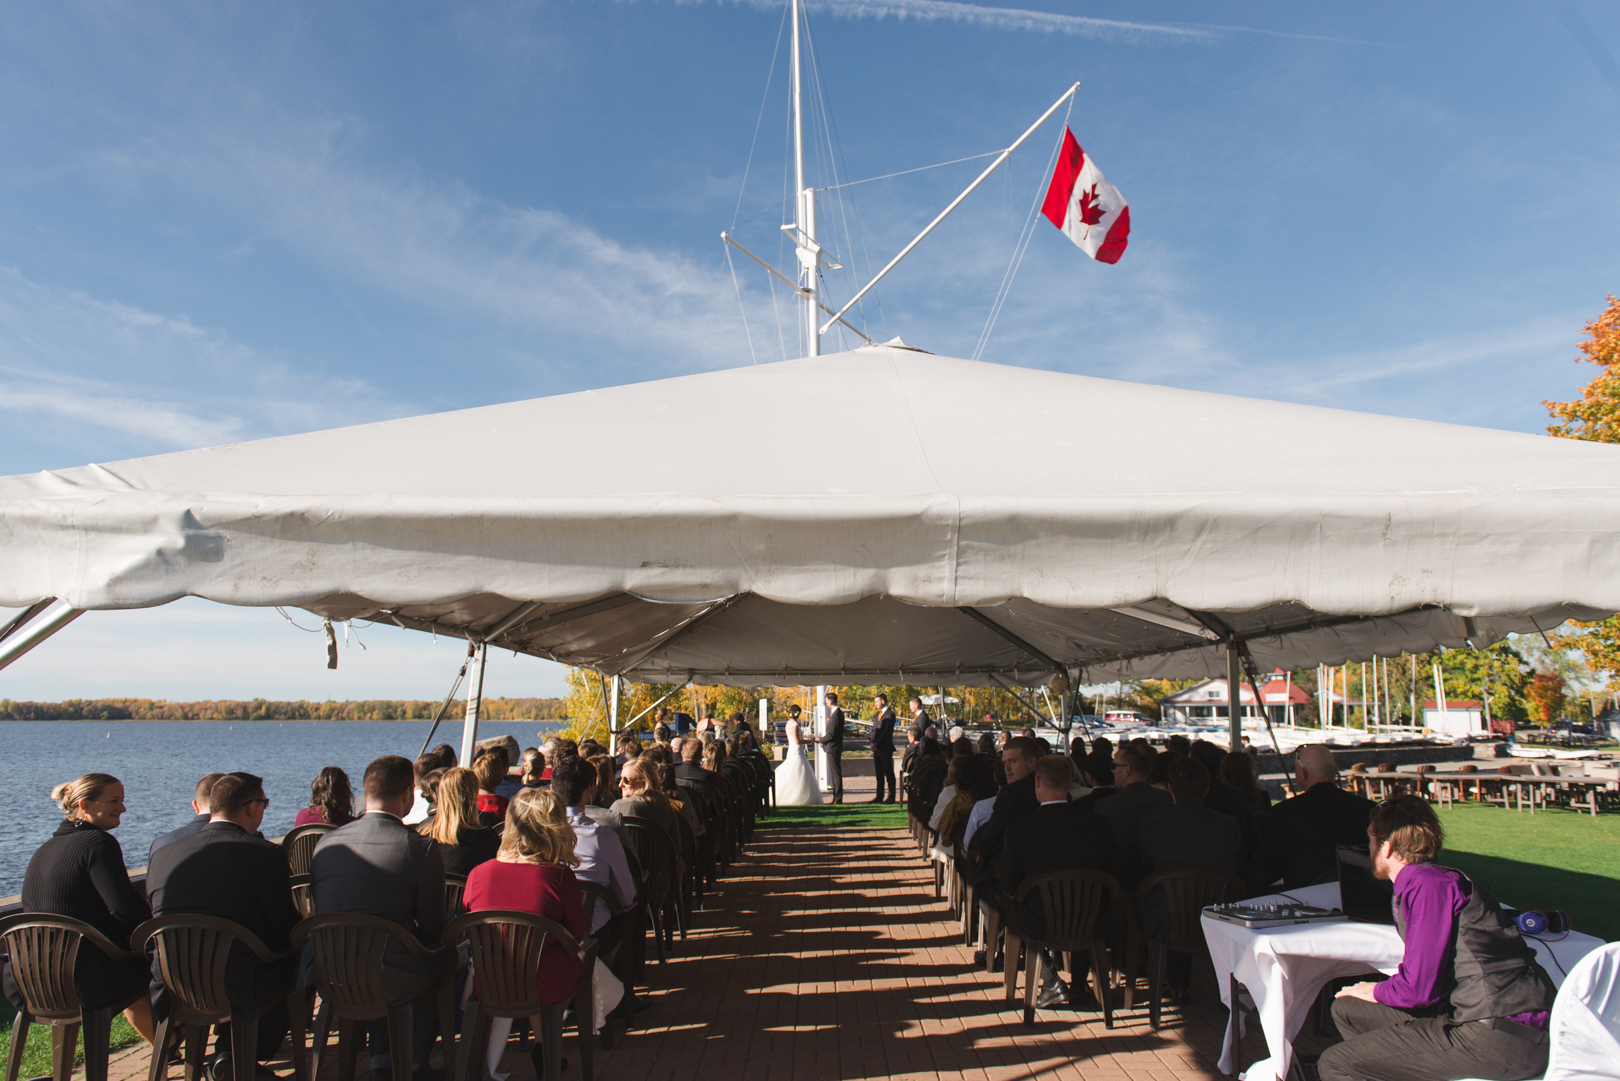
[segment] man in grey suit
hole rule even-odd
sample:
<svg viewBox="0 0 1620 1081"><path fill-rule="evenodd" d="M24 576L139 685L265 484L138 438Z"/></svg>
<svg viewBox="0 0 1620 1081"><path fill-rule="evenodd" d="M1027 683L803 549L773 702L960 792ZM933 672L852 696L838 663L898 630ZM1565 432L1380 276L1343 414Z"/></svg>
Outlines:
<svg viewBox="0 0 1620 1081"><path fill-rule="evenodd" d="M1212 781L1208 769L1194 757L1179 757L1170 765L1169 780L1174 804L1169 810L1140 822L1140 858L1148 873L1180 868L1206 868L1237 873L1244 845L1238 820L1204 805ZM1146 899L1141 915L1143 929L1149 938L1161 938L1168 932L1168 912L1162 890L1155 888ZM1166 982L1173 987L1177 1004L1185 1003L1191 972L1191 954L1170 953L1166 966Z"/></svg>
<svg viewBox="0 0 1620 1081"><path fill-rule="evenodd" d="M316 914L347 912L377 916L402 926L425 946L436 946L447 922L443 861L433 842L402 822L415 802L413 764L401 756L383 756L369 764L364 775L365 813L358 819L323 836L313 852L310 874ZM409 1001L425 993L443 974L443 963L418 960L402 947L390 943L384 956L383 989L391 1002ZM436 1010L422 1009L414 1016L414 1066L423 1069L436 1032ZM369 1025L372 1073L390 1069L385 1020Z"/></svg>

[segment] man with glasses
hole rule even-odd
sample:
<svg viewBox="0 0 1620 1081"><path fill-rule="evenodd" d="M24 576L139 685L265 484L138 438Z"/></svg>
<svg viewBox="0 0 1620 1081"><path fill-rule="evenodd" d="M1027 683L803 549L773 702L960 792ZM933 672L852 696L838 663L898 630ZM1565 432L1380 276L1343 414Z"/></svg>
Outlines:
<svg viewBox="0 0 1620 1081"><path fill-rule="evenodd" d="M219 917L241 925L276 953L287 950L289 932L300 919L291 897L288 866L282 848L264 839L259 832L269 802L259 777L244 772L221 775L208 793L209 821L199 832L157 848L148 869L147 886L154 916L197 914ZM285 1002L296 975L297 957L262 964L242 943L235 944L226 966L226 991L234 1007L276 1005L259 1020L256 1055L260 1063L273 1057L290 1028ZM208 1066L212 1077L222 1080L232 1076L229 1025L217 1026L215 1053ZM160 992L158 1011L165 1011Z"/></svg>

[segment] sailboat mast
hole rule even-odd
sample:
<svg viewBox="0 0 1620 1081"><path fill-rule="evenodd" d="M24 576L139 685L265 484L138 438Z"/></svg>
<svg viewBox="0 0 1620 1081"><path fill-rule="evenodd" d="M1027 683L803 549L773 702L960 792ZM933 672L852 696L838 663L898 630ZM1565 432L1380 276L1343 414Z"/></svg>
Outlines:
<svg viewBox="0 0 1620 1081"><path fill-rule="evenodd" d="M799 277L803 315L802 322L806 333L805 356L819 356L820 329L817 263L818 248L815 242L815 191L806 187L804 171L801 45L801 0L790 0L792 21L791 52L791 78L796 206L796 250L800 266Z"/></svg>

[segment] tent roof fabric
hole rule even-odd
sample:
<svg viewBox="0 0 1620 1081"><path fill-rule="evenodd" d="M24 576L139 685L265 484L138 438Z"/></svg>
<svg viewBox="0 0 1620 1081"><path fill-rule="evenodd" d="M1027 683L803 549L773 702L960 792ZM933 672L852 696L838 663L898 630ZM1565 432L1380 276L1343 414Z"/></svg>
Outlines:
<svg viewBox="0 0 1620 1081"><path fill-rule="evenodd" d="M501 628L500 645L641 679L743 682L873 682L908 675L960 685L1081 667L1091 676L1206 674L1225 665L1206 624L1248 636L1256 662L1284 667L1475 641L1620 610L1620 447L1246 399L878 348L0 480L0 604L18 606L56 596L81 609L145 607L192 594L235 605L294 605L334 618L373 618L481 638Z"/></svg>

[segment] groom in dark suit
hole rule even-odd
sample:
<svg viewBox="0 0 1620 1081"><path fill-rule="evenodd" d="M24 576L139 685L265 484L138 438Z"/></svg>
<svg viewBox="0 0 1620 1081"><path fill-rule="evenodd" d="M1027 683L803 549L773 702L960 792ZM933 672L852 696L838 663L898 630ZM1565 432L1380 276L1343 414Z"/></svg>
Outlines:
<svg viewBox="0 0 1620 1081"><path fill-rule="evenodd" d="M843 782L841 764L845 723L845 716L838 704L837 693L827 692L825 699L827 710L827 734L817 741L827 754L827 781L833 805L843 803Z"/></svg>
<svg viewBox="0 0 1620 1081"><path fill-rule="evenodd" d="M894 747L894 734L897 718L885 694L879 693L874 696L874 704L878 711L871 730L871 747L877 791L871 802L887 802L892 803L896 801L896 787L893 763ZM888 794L885 799L885 782Z"/></svg>

